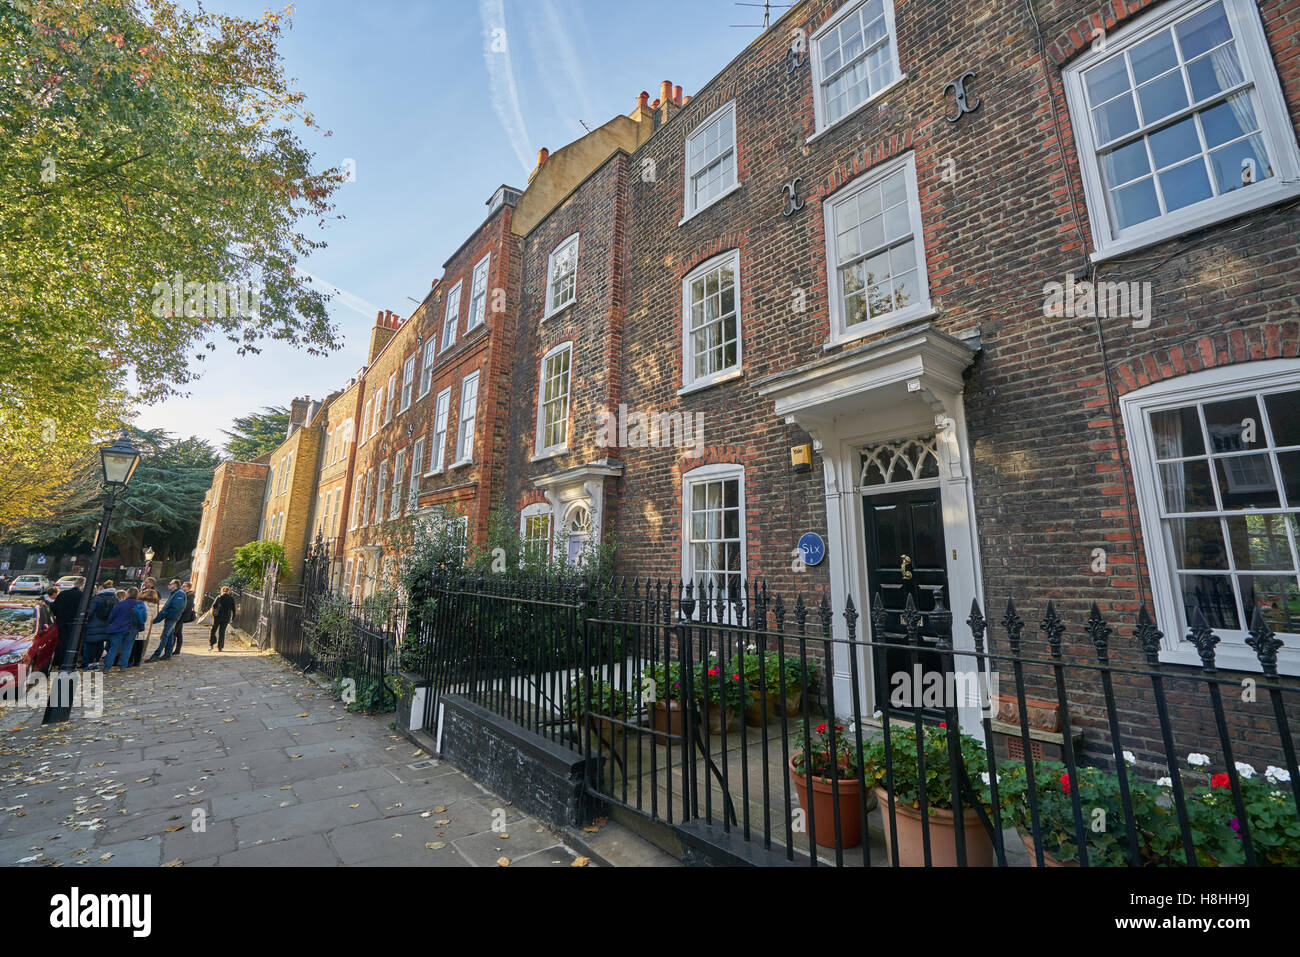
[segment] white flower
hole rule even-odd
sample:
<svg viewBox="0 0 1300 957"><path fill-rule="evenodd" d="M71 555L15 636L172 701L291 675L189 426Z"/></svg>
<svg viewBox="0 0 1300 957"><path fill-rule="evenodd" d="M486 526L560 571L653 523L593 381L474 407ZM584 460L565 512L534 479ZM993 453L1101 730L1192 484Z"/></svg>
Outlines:
<svg viewBox="0 0 1300 957"><path fill-rule="evenodd" d="M1125 750L1123 753L1123 757L1126 763L1131 766L1136 764L1136 758L1131 751Z"/></svg>
<svg viewBox="0 0 1300 957"><path fill-rule="evenodd" d="M712 649L709 653L709 657L716 658L717 656L717 652L713 650Z"/></svg>
<svg viewBox="0 0 1300 957"><path fill-rule="evenodd" d="M756 644L751 643L746 646L746 651L752 652L756 651Z"/></svg>
<svg viewBox="0 0 1300 957"><path fill-rule="evenodd" d="M988 771L984 772L981 772L981 780L986 786L990 784L990 775ZM1001 779L1001 774L997 775L997 779L1000 783Z"/></svg>
<svg viewBox="0 0 1300 957"><path fill-rule="evenodd" d="M1163 787L1172 787L1172 779L1168 776L1157 778L1156 785Z"/></svg>
<svg viewBox="0 0 1300 957"><path fill-rule="evenodd" d="M1200 753L1190 753L1187 759L1189 765L1194 766L1206 766L1210 764L1210 759L1208 755Z"/></svg>
<svg viewBox="0 0 1300 957"><path fill-rule="evenodd" d="M1242 762L1235 762L1235 768L1242 777L1248 779L1254 777L1257 771L1249 764Z"/></svg>
<svg viewBox="0 0 1300 957"><path fill-rule="evenodd" d="M882 710L876 710L873 714L873 719L878 719L882 718Z"/></svg>
<svg viewBox="0 0 1300 957"><path fill-rule="evenodd" d="M1265 775L1270 784L1290 783L1291 779L1290 771L1285 769L1273 766L1269 766L1266 770Z"/></svg>

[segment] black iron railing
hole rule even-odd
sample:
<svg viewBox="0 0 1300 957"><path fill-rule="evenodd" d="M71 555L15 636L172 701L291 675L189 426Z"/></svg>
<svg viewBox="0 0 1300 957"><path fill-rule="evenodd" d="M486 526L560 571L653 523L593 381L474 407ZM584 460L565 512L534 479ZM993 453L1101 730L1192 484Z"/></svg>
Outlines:
<svg viewBox="0 0 1300 957"><path fill-rule="evenodd" d="M590 795L669 826L701 821L807 864L1192 865L1300 862L1300 784L1294 735L1300 691L1277 671L1278 640L1257 611L1248 643L1261 664L1252 676L1215 669L1215 635L1199 620L1188 633L1204 661L1200 669L1160 664L1163 637L1144 610L1127 628L1116 629L1095 606L1071 627L1049 602L1028 638L1024 619L1011 601L993 630L975 605L954 643L953 617L938 593L888 609L877 595L866 625L850 600L837 614L823 595L812 608L799 596L791 604L761 583L733 583L730 590L657 582L595 586L540 581L438 579L413 617L404 653L429 681L425 727L434 727L441 695L456 693L588 757Z"/></svg>

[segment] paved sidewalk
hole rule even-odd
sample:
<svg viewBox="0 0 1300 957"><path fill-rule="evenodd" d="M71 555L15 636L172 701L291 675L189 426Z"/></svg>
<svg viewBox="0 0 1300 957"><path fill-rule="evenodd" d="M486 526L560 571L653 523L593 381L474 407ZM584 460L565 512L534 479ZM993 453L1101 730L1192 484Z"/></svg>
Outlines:
<svg viewBox="0 0 1300 957"><path fill-rule="evenodd" d="M353 716L327 693L278 658L229 641L223 654L206 650L206 629L193 627L182 656L104 677L104 713L97 719L77 710L63 726L41 726L42 712L13 707L0 710L0 865L319 865L514 866L574 866L575 856L555 835L449 765L432 759L389 728L392 716Z"/></svg>

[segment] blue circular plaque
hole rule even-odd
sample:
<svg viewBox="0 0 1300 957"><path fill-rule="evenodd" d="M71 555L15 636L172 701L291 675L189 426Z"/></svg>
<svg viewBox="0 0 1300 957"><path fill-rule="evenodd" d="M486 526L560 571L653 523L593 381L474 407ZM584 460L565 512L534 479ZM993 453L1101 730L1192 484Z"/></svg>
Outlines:
<svg viewBox="0 0 1300 957"><path fill-rule="evenodd" d="M809 532L802 535L798 542L798 547L802 553L806 564L812 566L819 565L824 558L826 551L824 542L820 535L813 532Z"/></svg>

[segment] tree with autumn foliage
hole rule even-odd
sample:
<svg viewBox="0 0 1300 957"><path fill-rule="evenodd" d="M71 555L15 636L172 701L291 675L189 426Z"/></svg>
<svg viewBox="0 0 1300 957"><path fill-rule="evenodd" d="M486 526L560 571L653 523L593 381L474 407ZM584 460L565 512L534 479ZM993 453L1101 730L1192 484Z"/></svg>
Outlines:
<svg viewBox="0 0 1300 957"><path fill-rule="evenodd" d="M338 347L326 300L295 265L322 244L301 231L305 221L322 227L333 215L332 195L346 176L340 169L317 170L297 131L318 128L300 93L284 75L277 44L288 24L286 12L249 20L180 7L162 0L0 0L0 299L0 529L47 507L42 491L58 486L92 446L112 437L137 406L178 394L197 373L206 353L222 347L249 354L267 339L288 342L317 355ZM158 286L179 277L187 283L250 284L259 291L256 311L196 316L203 309L159 307Z"/></svg>

